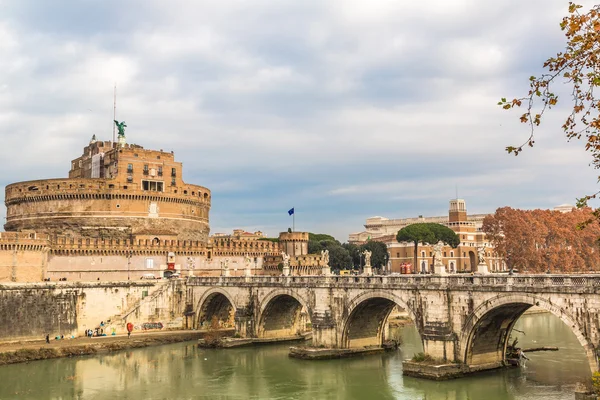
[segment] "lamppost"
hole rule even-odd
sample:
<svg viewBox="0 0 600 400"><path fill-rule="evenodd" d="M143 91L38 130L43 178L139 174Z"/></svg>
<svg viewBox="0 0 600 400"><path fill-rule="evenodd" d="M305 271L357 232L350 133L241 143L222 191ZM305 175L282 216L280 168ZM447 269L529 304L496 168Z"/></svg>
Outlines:
<svg viewBox="0 0 600 400"><path fill-rule="evenodd" d="M390 256L388 252L387 251L384 257L383 272L384 275L389 275L390 271L390 267L388 264L389 262Z"/></svg>
<svg viewBox="0 0 600 400"><path fill-rule="evenodd" d="M128 252L127 258L128 258L127 266L128 278L128 282L130 279L130 266L131 262L132 252L130 249Z"/></svg>
<svg viewBox="0 0 600 400"><path fill-rule="evenodd" d="M359 273L362 273L363 261L363 253L359 251Z"/></svg>

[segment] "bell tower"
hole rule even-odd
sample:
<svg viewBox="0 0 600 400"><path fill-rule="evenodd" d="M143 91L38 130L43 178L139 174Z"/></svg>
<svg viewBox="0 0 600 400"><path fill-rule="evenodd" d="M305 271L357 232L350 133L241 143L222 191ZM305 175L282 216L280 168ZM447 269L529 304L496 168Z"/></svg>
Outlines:
<svg viewBox="0 0 600 400"><path fill-rule="evenodd" d="M467 216L466 203L464 199L451 199L449 205L449 223L458 222L467 222Z"/></svg>

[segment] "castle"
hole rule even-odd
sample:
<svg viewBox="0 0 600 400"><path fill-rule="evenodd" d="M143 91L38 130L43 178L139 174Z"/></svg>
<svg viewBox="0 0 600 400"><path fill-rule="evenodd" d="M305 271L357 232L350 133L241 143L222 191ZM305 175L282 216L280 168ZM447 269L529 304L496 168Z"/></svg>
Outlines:
<svg viewBox="0 0 600 400"><path fill-rule="evenodd" d="M205 187L184 182L182 163L176 161L173 152L145 149L141 146L127 143L120 134L118 142L96 140L95 135L83 151L82 155L72 160L68 178L37 180L10 184L6 188L5 202L7 209L5 232L0 232L0 281L25 282L65 280L85 281L94 280L127 280L167 276L177 273L181 275L222 275L224 268L234 275L249 270L251 274L280 274L281 250L301 260L300 265L305 273L318 263L315 256L307 256L308 235L282 233L279 241L265 240L260 232L253 234L237 231L232 235L217 235L210 238L209 215L212 191ZM297 262L291 266L299 274Z"/></svg>

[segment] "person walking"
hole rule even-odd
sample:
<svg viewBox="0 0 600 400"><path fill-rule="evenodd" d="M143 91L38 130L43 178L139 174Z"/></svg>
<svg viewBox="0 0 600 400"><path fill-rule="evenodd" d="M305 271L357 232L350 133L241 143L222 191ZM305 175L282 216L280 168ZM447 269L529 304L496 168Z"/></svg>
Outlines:
<svg viewBox="0 0 600 400"><path fill-rule="evenodd" d="M47 344L48 344L50 343L49 334L46 334L45 339Z"/></svg>
<svg viewBox="0 0 600 400"><path fill-rule="evenodd" d="M127 328L128 338L130 338L131 334L132 330L133 332L134 326L130 321L129 324L128 322L126 326Z"/></svg>

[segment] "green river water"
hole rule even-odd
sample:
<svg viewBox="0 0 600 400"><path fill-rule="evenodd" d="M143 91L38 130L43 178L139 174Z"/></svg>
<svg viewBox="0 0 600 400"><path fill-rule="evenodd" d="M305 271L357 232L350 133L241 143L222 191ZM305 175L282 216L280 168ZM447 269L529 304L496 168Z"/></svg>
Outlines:
<svg viewBox="0 0 600 400"><path fill-rule="evenodd" d="M515 328L526 333L517 334L522 347L545 346L560 346L559 352L541 352L528 354L529 360L523 368L492 371L466 378L450 381L436 382L402 376L402 360L422 350L419 337L414 327L410 326L402 330L404 344L399 352L348 359L323 361L306 361L287 358L288 346L282 345L219 350L198 349L192 342L133 350L95 356L39 361L0 367L0 399L286 399L364 399L487 400L506 399L533 400L572 399L576 382L589 379L590 371L582 348L568 327L551 314L533 314L522 317Z"/></svg>

